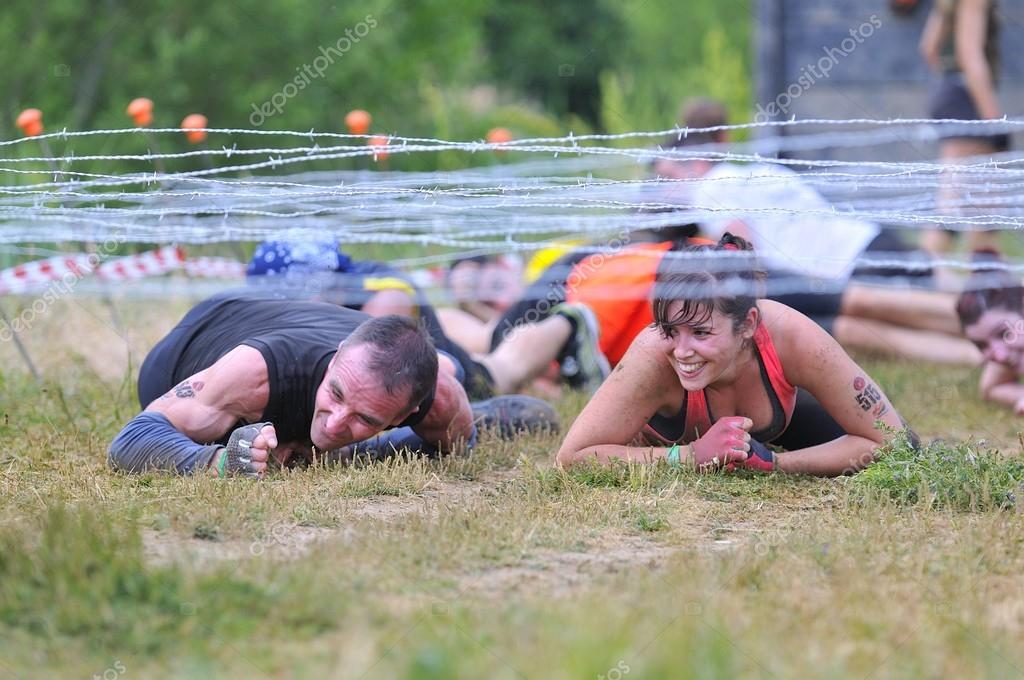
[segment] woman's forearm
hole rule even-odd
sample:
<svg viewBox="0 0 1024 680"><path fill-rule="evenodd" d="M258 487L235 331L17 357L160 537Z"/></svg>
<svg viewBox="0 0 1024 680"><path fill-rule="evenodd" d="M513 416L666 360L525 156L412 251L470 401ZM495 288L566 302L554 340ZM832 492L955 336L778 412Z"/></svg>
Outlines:
<svg viewBox="0 0 1024 680"><path fill-rule="evenodd" d="M1024 397L1024 385L1016 383L1005 383L992 386L983 391L983 398L989 401L1010 407L1015 407Z"/></svg>
<svg viewBox="0 0 1024 680"><path fill-rule="evenodd" d="M985 60L971 60L969 65L965 64L963 68L964 82L977 109L981 118L986 119L1000 118L1002 113L996 93L991 71Z"/></svg>
<svg viewBox="0 0 1024 680"><path fill-rule="evenodd" d="M590 461L605 465L617 460L628 462L651 463L666 458L670 448L662 447L642 447L618 445L592 445L577 451L559 451L556 459L558 466L567 467L579 462ZM680 456L683 460L687 454L687 447L684 446Z"/></svg>
<svg viewBox="0 0 1024 680"><path fill-rule="evenodd" d="M931 68L936 71L939 69L941 43L949 29L949 21L948 14L939 9L934 9L927 19L919 45L919 50L922 56Z"/></svg>
<svg viewBox="0 0 1024 680"><path fill-rule="evenodd" d="M827 477L854 473L868 466L874 461L879 442L864 437L853 435L845 435L832 441L812 447L776 454L776 469L783 472Z"/></svg>

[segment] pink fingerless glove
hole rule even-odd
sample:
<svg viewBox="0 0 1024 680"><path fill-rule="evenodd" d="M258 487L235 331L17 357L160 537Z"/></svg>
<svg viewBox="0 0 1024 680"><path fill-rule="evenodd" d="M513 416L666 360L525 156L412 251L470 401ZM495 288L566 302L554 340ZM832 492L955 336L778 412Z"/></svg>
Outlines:
<svg viewBox="0 0 1024 680"><path fill-rule="evenodd" d="M737 469L749 469L767 473L775 470L776 461L774 452L762 443L752 439L749 443L750 448L749 455L745 460L732 463L726 468L731 471Z"/></svg>
<svg viewBox="0 0 1024 680"><path fill-rule="evenodd" d="M741 462L746 460L749 449L747 429L750 425L750 420L742 416L721 417L706 433L691 444L694 454L694 462L698 469L717 468L735 462Z"/></svg>

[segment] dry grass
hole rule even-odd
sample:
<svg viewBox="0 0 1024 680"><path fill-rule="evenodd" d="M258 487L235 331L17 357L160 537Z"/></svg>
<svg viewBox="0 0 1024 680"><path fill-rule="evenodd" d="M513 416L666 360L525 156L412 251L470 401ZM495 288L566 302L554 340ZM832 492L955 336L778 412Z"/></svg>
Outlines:
<svg viewBox="0 0 1024 680"><path fill-rule="evenodd" d="M25 340L48 374L42 389L21 371L9 343L0 343L3 451L0 455L0 677L102 676L239 677L577 678L582 677L1015 677L1024 669L1023 523L1017 505L955 509L867 489L857 480L679 474L662 468L556 471L549 465L557 440L486 441L468 458L438 461L398 460L363 468L309 469L278 474L262 481L113 475L104 467L105 444L135 410L124 359L130 346L136 362L181 312L120 303L132 330L130 344L92 329L104 307L70 303L40 321ZM983 437L1009 454L1017 452L1019 420L975 401L971 371L869 361L871 371L925 438ZM568 418L581 406L578 399L559 404Z"/></svg>

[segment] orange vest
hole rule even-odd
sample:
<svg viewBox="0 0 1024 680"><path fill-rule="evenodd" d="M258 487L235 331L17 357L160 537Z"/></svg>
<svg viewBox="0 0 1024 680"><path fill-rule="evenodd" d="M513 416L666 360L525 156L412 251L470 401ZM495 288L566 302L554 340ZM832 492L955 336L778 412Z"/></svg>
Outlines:
<svg viewBox="0 0 1024 680"><path fill-rule="evenodd" d="M659 266L665 254L672 246L671 242L645 243L628 246L615 253L595 253L582 260L573 267L566 284L568 302L586 304L596 316L600 330L599 347L613 367L620 361L637 335L653 322L652 306L650 298Z"/></svg>

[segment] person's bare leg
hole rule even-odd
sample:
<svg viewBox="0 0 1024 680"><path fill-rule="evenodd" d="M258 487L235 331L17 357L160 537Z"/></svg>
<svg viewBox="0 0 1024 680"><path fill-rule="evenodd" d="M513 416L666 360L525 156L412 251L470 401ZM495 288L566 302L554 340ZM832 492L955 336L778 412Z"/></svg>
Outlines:
<svg viewBox="0 0 1024 680"><path fill-rule="evenodd" d="M417 308L416 303L412 296L401 290L389 289L377 292L366 301L362 308L363 312L372 316L377 317L394 314L404 316L413 317Z"/></svg>
<svg viewBox="0 0 1024 680"><path fill-rule="evenodd" d="M954 241L953 234L943 229L928 229L921 234L919 244L921 249L935 256L941 256L953 249Z"/></svg>
<svg viewBox="0 0 1024 680"><path fill-rule="evenodd" d="M449 338L472 354L486 354L489 350L494 323L485 323L475 316L463 310L449 307L443 307L435 309L439 321L445 333Z"/></svg>
<svg viewBox="0 0 1024 680"><path fill-rule="evenodd" d="M834 324L833 335L840 344L846 347L880 353L891 357L922 360L938 363L975 366L980 364L981 356L976 347L965 339L935 332L910 329L875 320L838 316Z"/></svg>
<svg viewBox="0 0 1024 680"><path fill-rule="evenodd" d="M984 139L945 139L940 145L940 163L951 165L970 163L973 156L979 160L995 153L994 147ZM939 212L948 215L963 215L963 207L955 205L963 196L960 190L954 187L957 176L956 171L947 171L944 175L945 180L938 196ZM932 229L924 232L920 240L920 247L936 256L942 256L953 248L953 233L940 229ZM967 233L967 246L972 251L982 248L996 248L998 231L972 231ZM939 272L940 278L949 272Z"/></svg>
<svg viewBox="0 0 1024 680"><path fill-rule="evenodd" d="M961 329L955 310L956 296L950 293L914 289L910 288L899 289L867 285L850 282L841 299L840 313L845 316L883 321L898 326L944 333L955 336L961 336Z"/></svg>
<svg viewBox="0 0 1024 680"><path fill-rule="evenodd" d="M491 374L495 384L495 390L500 394L506 394L518 391L527 383L543 373L556 358L561 349L570 338L572 331L572 324L565 317L556 314L536 323L523 324L508 334L499 346L492 353L477 358Z"/></svg>

